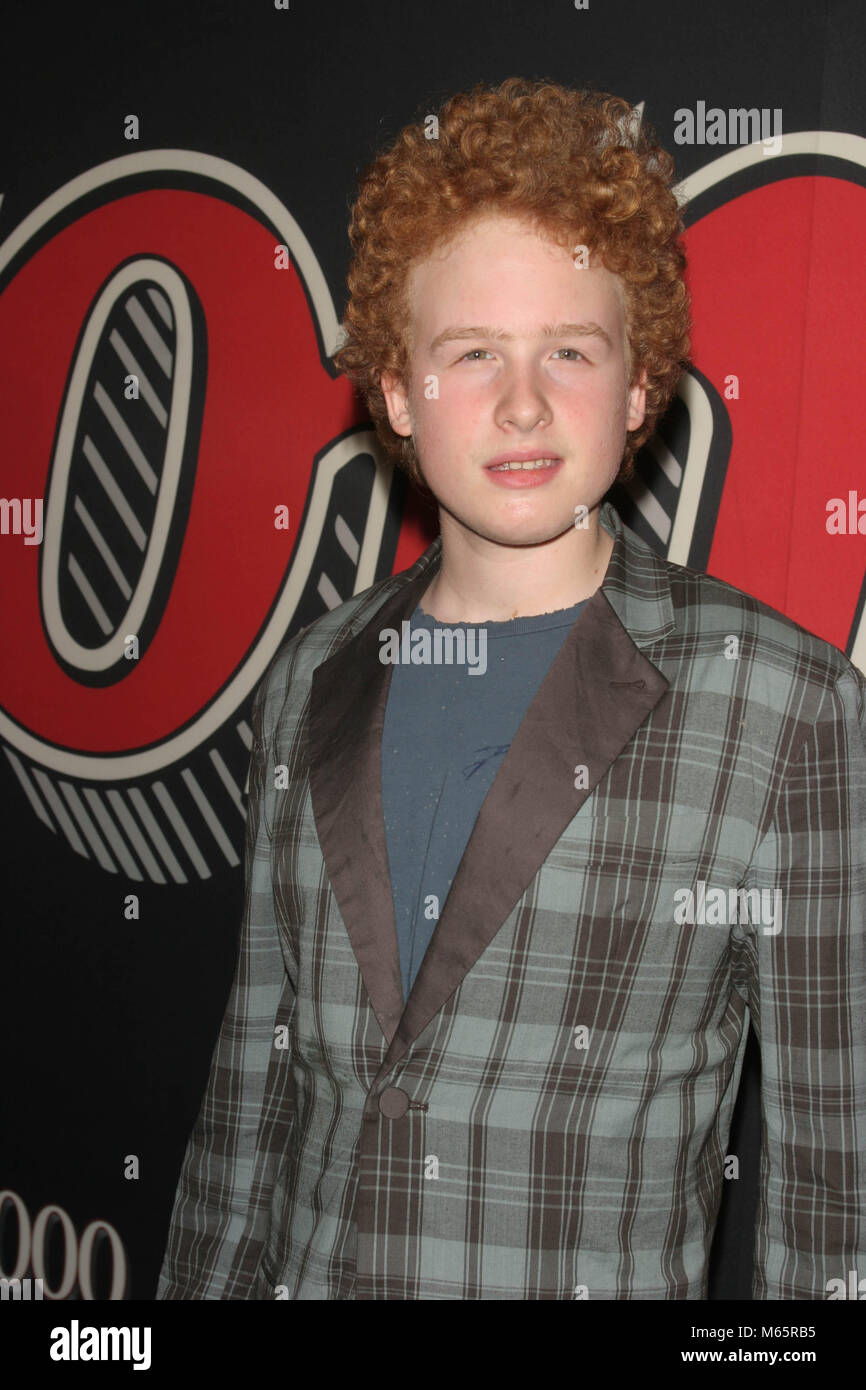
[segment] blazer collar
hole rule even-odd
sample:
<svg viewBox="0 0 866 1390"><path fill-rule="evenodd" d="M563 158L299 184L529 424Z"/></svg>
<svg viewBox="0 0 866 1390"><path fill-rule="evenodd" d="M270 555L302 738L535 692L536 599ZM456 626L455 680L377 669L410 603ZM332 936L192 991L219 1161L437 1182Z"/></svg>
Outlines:
<svg viewBox="0 0 866 1390"><path fill-rule="evenodd" d="M638 647L645 646L673 630L675 619L668 574L669 562L662 560L633 532L625 526L613 505L605 501L599 511L599 522L614 539L614 546L601 589L625 629ZM405 616L409 616L441 564L442 541L439 535L410 568L390 580L389 596L403 590L407 595Z"/></svg>

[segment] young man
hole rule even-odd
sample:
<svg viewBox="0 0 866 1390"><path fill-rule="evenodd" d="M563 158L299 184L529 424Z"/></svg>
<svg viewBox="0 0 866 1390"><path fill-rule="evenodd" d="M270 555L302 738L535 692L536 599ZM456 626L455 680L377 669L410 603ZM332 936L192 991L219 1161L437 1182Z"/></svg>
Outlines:
<svg viewBox="0 0 866 1390"><path fill-rule="evenodd" d="M701 1299L723 1183L726 1146L750 1019L762 1050L762 1161L754 1297L820 1299L866 1259L862 1229L866 847L864 679L839 651L733 587L657 558L601 500L663 412L687 357L688 314L671 160L634 127L624 101L517 80L452 98L432 125L409 129L366 173L353 217L347 340L336 359L364 391L383 443L437 500L442 534L413 567L345 603L287 643L255 701L245 917L238 970L179 1184L158 1298L224 1299Z"/></svg>

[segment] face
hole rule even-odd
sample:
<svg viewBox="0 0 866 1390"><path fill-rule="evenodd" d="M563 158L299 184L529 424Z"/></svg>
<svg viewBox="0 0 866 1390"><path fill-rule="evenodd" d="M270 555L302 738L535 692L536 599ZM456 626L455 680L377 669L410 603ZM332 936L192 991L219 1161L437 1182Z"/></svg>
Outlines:
<svg viewBox="0 0 866 1390"><path fill-rule="evenodd" d="M383 375L382 385L392 427L401 435L413 435L424 478L439 503L443 531L459 529L500 545L542 544L575 530L575 507L595 508L619 471L627 432L643 423L646 382L629 389L624 301L618 279L600 265L587 267L520 219L492 214L465 225L455 240L412 267L408 281L411 369L406 387ZM512 461L546 460L542 467L516 470L495 466Z"/></svg>

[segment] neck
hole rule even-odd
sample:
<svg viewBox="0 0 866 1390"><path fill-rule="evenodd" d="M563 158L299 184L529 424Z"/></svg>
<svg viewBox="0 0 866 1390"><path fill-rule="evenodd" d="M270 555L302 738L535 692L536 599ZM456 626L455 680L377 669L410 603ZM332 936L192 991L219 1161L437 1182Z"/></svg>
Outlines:
<svg viewBox="0 0 866 1390"><path fill-rule="evenodd" d="M587 529L573 528L560 536L538 545L512 546L497 544L468 531L447 514L441 512L442 548L440 569L421 599L422 610L441 622L493 622L533 616L568 608L589 597L601 586L613 547L613 537L598 524L598 506L589 514Z"/></svg>

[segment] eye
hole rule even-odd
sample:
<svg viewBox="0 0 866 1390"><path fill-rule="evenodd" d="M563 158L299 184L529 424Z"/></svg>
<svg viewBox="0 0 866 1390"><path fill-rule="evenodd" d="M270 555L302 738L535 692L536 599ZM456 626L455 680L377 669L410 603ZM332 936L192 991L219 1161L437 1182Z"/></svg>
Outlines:
<svg viewBox="0 0 866 1390"><path fill-rule="evenodd" d="M494 355L487 350L479 349L473 349L462 356L459 360L464 361L472 359L477 360L481 360L475 354L484 354L488 357L492 357Z"/></svg>
<svg viewBox="0 0 866 1390"><path fill-rule="evenodd" d="M587 360L579 350L572 348L564 348L556 350L556 352L566 352L576 354L574 360L578 359L583 360Z"/></svg>

